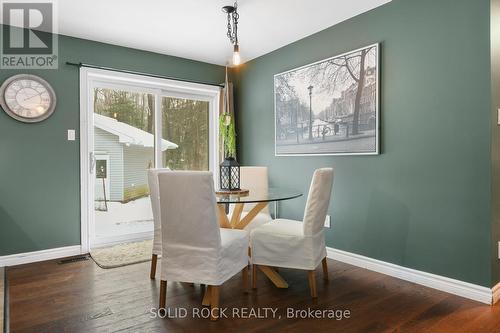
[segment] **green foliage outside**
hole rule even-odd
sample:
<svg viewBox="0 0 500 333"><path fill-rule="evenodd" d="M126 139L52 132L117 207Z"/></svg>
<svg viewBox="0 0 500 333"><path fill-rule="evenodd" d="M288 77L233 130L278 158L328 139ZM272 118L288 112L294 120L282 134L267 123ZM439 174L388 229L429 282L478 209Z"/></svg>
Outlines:
<svg viewBox="0 0 500 333"><path fill-rule="evenodd" d="M174 98L162 98L162 104L163 138L175 143L179 146L179 148L165 151L163 157L164 165L175 170L209 170L209 103L204 101L199 101Z"/></svg>

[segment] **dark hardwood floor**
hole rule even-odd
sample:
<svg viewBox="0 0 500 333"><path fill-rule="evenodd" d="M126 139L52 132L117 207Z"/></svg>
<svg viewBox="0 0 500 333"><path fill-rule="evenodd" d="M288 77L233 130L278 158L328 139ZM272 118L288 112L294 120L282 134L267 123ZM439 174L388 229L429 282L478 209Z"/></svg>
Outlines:
<svg viewBox="0 0 500 333"><path fill-rule="evenodd" d="M489 306L335 261L329 260L330 283L324 283L321 278L321 268L317 269L318 292L319 298L314 302L310 297L306 272L294 270L279 269L291 286L286 290L276 288L259 273L258 289L245 295L242 290L242 278L239 274L221 287L220 307L233 308L277 308L281 318L252 319L236 318L223 318L216 322L191 318L192 308L201 308L203 286L177 283L168 283L167 305L173 312L173 308L187 308L189 318L153 318L150 310L158 305L159 280L149 280L149 263L145 263L107 270L99 268L92 260L61 264L51 261L8 268L8 277L10 288L10 327L12 332L205 332L427 332L500 332L500 306ZM331 319L285 319L286 308L301 309L350 310L350 317L341 320Z"/></svg>

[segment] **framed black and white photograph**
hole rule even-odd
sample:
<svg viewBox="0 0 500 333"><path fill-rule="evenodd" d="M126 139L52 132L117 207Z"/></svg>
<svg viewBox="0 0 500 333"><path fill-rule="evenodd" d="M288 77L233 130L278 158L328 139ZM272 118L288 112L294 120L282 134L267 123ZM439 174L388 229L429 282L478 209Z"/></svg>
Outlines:
<svg viewBox="0 0 500 333"><path fill-rule="evenodd" d="M274 75L275 121L275 152L277 156L300 155L379 155L379 43L368 46L278 74Z"/></svg>

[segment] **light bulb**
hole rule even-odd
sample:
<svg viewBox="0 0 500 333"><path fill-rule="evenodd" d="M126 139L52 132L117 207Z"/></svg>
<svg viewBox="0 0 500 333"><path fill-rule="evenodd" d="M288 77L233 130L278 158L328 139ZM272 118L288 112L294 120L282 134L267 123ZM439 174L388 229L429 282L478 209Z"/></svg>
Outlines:
<svg viewBox="0 0 500 333"><path fill-rule="evenodd" d="M238 66L240 64L241 60L239 50L239 45L235 44L237 45L234 45L233 60L233 65Z"/></svg>
<svg viewBox="0 0 500 333"><path fill-rule="evenodd" d="M237 66L240 64L240 60L241 61L239 52L234 52L233 55L233 65Z"/></svg>

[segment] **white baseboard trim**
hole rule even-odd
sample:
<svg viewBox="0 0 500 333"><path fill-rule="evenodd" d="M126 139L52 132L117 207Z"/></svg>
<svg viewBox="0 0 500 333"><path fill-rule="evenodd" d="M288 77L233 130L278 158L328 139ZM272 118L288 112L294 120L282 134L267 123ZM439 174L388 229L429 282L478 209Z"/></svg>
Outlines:
<svg viewBox="0 0 500 333"><path fill-rule="evenodd" d="M500 283L499 283L493 287L492 290L492 303L493 305L497 303L500 299Z"/></svg>
<svg viewBox="0 0 500 333"><path fill-rule="evenodd" d="M487 304L494 304L494 295L497 294L497 299L500 298L500 284L491 289L481 286L437 275L416 270L393 264L352 253L328 247L327 248L327 257L331 259L343 262L404 280L470 299Z"/></svg>
<svg viewBox="0 0 500 333"><path fill-rule="evenodd" d="M38 251L15 254L3 256L0 256L0 267L17 265L49 260L66 257L78 255L82 254L82 250L80 245L74 245L76 246L71 246L49 249Z"/></svg>

